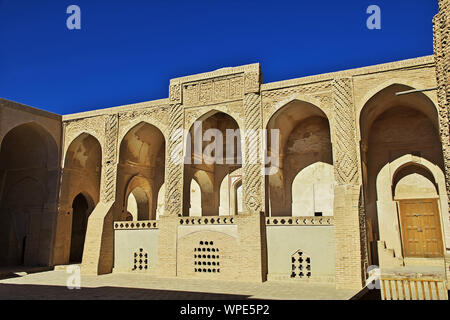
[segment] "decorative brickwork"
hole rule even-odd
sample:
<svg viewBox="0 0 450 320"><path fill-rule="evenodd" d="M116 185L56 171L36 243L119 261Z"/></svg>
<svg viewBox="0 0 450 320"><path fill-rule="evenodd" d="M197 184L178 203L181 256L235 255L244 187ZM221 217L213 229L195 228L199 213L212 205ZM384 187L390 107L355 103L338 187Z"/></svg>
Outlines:
<svg viewBox="0 0 450 320"><path fill-rule="evenodd" d="M245 120L245 142L244 165L243 169L244 173L243 177L244 195L244 205L246 210L250 213L257 213L263 210L264 206L264 176L262 171L261 156L262 144L260 130L262 127L262 114L260 96L254 93L245 94L244 100Z"/></svg>
<svg viewBox="0 0 450 320"><path fill-rule="evenodd" d="M438 99L438 106L440 126L440 132L444 157L444 162L446 170L446 174L447 192L450 200L450 153L449 130L450 96L449 72L450 68L450 47L449 43L450 39L450 1L442 0L439 3L439 13L433 18L434 36L434 54L435 60L436 76L438 87L437 93Z"/></svg>
<svg viewBox="0 0 450 320"><path fill-rule="evenodd" d="M335 157L334 164L336 181L340 184L355 184L359 183L358 174L358 158L356 149L355 134L355 123L353 103L352 82L351 78L337 79L333 83L333 99L334 131Z"/></svg>
<svg viewBox="0 0 450 320"><path fill-rule="evenodd" d="M182 132L184 120L184 114L182 104L175 104L170 106L169 113L169 130L168 153L166 157L166 172L167 176L166 181L166 198L165 215L177 215L181 214L183 184L182 180L183 174L183 136Z"/></svg>
<svg viewBox="0 0 450 320"><path fill-rule="evenodd" d="M439 0L439 13L433 18L434 44L434 52L436 76L438 87L437 93L438 101L438 108L440 127L440 134L441 138L444 161L446 181L446 186L449 206L450 208L450 122L450 80L449 76L450 68L450 1L446 0ZM447 253L446 262L447 285L450 289L450 265ZM449 248L448 239L445 247Z"/></svg>
<svg viewBox="0 0 450 320"><path fill-rule="evenodd" d="M361 223L359 205L360 193L357 146L355 139L356 133L353 100L353 87L351 78L333 80L333 120L334 140L333 147L335 178L338 185L335 189L335 198L334 213L336 233L336 286L344 288L357 288L361 286L363 281L363 261L366 255L361 250L361 240L366 238L364 234L365 228Z"/></svg>
<svg viewBox="0 0 450 320"><path fill-rule="evenodd" d="M101 200L105 202L113 201L115 196L116 188L117 159L117 148L118 126L118 115L110 115L106 117L105 126L105 153L103 169L104 174L103 179L103 185L101 195Z"/></svg>

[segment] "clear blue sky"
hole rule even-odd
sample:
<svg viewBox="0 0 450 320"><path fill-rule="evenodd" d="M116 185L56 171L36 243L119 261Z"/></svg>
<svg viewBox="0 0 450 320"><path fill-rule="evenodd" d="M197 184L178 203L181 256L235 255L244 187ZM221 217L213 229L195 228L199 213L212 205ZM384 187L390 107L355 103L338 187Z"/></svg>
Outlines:
<svg viewBox="0 0 450 320"><path fill-rule="evenodd" d="M432 18L438 11L437 0L291 0L257 1L237 0L139 0L38 0L0 0L0 97L58 113L65 114L168 97L168 79L231 66L260 62L266 83L275 81L433 54ZM366 9L371 3L381 7L382 30L368 30L366 26ZM71 3L81 7L81 30L68 30L66 26L66 9Z"/></svg>

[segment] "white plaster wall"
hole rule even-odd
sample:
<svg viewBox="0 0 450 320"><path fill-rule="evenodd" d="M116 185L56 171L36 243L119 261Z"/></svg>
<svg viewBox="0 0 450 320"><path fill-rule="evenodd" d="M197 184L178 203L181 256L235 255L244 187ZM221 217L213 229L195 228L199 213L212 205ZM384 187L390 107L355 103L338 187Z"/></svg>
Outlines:
<svg viewBox="0 0 450 320"><path fill-rule="evenodd" d="M147 272L152 272L156 271L156 268L158 256L158 236L159 230L155 229L148 229L144 230L115 230L114 253L114 272L131 272L134 264L134 252L141 248L143 248L148 254L149 264L149 268Z"/></svg>
<svg viewBox="0 0 450 320"><path fill-rule="evenodd" d="M269 278L289 279L292 268L291 257L297 250L301 249L311 257L311 281L326 282L333 282L335 273L335 251L334 226L266 226L267 237L268 271Z"/></svg>
<svg viewBox="0 0 450 320"><path fill-rule="evenodd" d="M334 188L334 170L332 165L321 162L317 162L305 168L298 173L294 180L292 187L292 216L314 216L314 212L322 212L323 216L333 216Z"/></svg>
<svg viewBox="0 0 450 320"><path fill-rule="evenodd" d="M395 188L395 199L407 199L430 198L437 198L438 196L434 184L429 180L425 177L419 174L415 173L414 174L410 174L402 178L397 184Z"/></svg>

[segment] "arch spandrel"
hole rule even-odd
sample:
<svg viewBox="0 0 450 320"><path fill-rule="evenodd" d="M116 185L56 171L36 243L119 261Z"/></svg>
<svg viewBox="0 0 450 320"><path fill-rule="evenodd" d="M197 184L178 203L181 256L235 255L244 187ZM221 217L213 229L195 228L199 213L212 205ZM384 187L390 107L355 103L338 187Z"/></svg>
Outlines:
<svg viewBox="0 0 450 320"><path fill-rule="evenodd" d="M99 117L86 118L70 121L63 122L64 134L64 146L62 163L64 163L66 154L69 147L74 140L84 133L88 134L96 138L99 143L101 147L102 153L102 159L106 159L105 148L105 128L106 116L97 116Z"/></svg>
<svg viewBox="0 0 450 320"><path fill-rule="evenodd" d="M394 78L380 84L372 89L368 90L366 94L361 98L359 102L356 102L355 115L358 139L359 140L363 139L363 134L361 130L367 125L362 123L363 121L364 113L370 102L381 97L381 95L391 88L397 87L396 92L420 89L431 89L429 88L425 88L418 82L407 79ZM433 106L433 112L428 112L427 116L433 121L438 129L438 106L437 97L435 91L427 91L418 93L408 95L410 96L415 96L419 95L423 98L423 102L428 102L429 106ZM401 96L397 96L398 101L402 104ZM378 111L378 115L382 113L384 111ZM419 111L424 112L419 108L415 108ZM391 107L387 107L383 110L385 111ZM408 102L404 104L408 107ZM435 119L432 119L435 114ZM373 118L376 119L377 115Z"/></svg>
<svg viewBox="0 0 450 320"><path fill-rule="evenodd" d="M267 128L268 124L275 114L284 107L289 104L296 101L300 103L304 103L312 105L319 109L326 117L331 124L332 118L333 120L331 107L328 104L327 99L320 99L310 95L296 93L288 96L282 100L273 103L269 103L265 104L265 109L263 113L263 128ZM330 93L331 96L331 90Z"/></svg>
<svg viewBox="0 0 450 320"><path fill-rule="evenodd" d="M102 149L100 141L94 136L91 134L87 132L82 132L77 136L73 139L71 141L66 147L66 150L63 156L63 167L66 167L68 159L67 158L68 152L73 148L78 148L77 144L82 144L85 139L91 139L91 149L97 149L95 150L85 150L83 151L89 153L93 152L95 157L95 153L98 152L98 156L100 157L100 164L102 163L101 158L102 160ZM78 150L73 150L76 151ZM87 154L85 155L88 156Z"/></svg>
<svg viewBox="0 0 450 320"><path fill-rule="evenodd" d="M169 138L169 133L167 124L163 123L163 122L156 119L153 119L147 116L143 116L141 117L137 117L130 121L124 121L123 117L119 117L119 124L118 143L119 148L122 142L125 137L133 128L142 123L146 123L155 127L159 130L164 137L166 144Z"/></svg>
<svg viewBox="0 0 450 320"><path fill-rule="evenodd" d="M243 109L238 111L236 107L225 105L214 105L216 106L206 107L189 108L185 109L185 130L188 132L193 125L195 121L201 121L205 120L216 113L220 112L225 114L231 117L238 124L239 128L244 128L244 116Z"/></svg>

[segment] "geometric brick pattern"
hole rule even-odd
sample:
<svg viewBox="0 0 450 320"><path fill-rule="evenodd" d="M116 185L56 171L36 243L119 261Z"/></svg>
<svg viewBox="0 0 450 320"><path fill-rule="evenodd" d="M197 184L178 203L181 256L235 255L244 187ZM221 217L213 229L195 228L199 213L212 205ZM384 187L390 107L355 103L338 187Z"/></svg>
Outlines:
<svg viewBox="0 0 450 320"><path fill-rule="evenodd" d="M333 81L333 100L334 134L336 147L335 148L335 157L334 164L336 180L340 184L351 184L358 183L358 159L355 138L355 124L352 94L353 87L351 78L338 79Z"/></svg>
<svg viewBox="0 0 450 320"><path fill-rule="evenodd" d="M175 104L170 106L169 113L169 131L168 152L166 164L167 168L166 189L166 201L165 212L164 214L176 216L181 213L180 209L182 205L183 175L183 163L182 159L183 147L183 137L181 129L183 128L184 118L184 111L181 104Z"/></svg>
<svg viewBox="0 0 450 320"><path fill-rule="evenodd" d="M107 115L105 123L105 145L104 158L105 156L104 167L103 188L101 197L104 202L108 202L113 200L115 196L116 184L116 174L117 168L116 164L117 152L118 126L118 115Z"/></svg>
<svg viewBox="0 0 450 320"><path fill-rule="evenodd" d="M449 196L449 204L450 202L450 150L449 133L450 127L449 123L450 101L450 80L448 76L450 69L450 47L449 43L450 39L450 2L446 0L441 0L439 3L439 13L433 18L434 40L434 51L436 75L438 87L437 93L438 101L438 108L440 132L443 150L444 160L446 175L447 192Z"/></svg>
<svg viewBox="0 0 450 320"><path fill-rule="evenodd" d="M260 130L262 126L262 119L261 100L259 95L254 93L250 93L245 95L243 103L245 115L245 142L244 167L243 169L244 173L243 177L244 205L246 211L250 213L257 213L263 210L264 206L263 204L264 194L263 189L264 181L264 177L261 172L262 167L261 160L261 142Z"/></svg>

